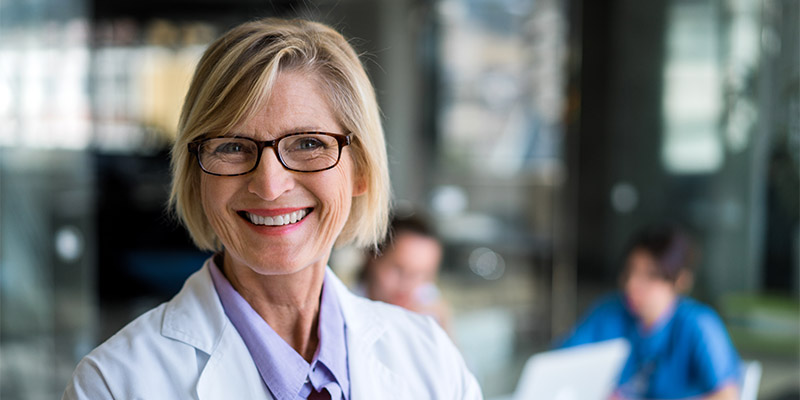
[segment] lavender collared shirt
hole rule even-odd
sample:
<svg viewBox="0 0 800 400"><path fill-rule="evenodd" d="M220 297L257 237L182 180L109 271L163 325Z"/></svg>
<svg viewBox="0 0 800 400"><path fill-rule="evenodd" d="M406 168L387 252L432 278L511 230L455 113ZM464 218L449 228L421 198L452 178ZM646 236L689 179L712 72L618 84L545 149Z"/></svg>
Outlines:
<svg viewBox="0 0 800 400"><path fill-rule="evenodd" d="M318 325L319 345L310 364L275 332L231 285L212 259L209 268L213 282L226 314L244 341L266 386L276 400L287 400L306 399L313 389L318 392L325 388L334 400L347 400L349 396L349 379L347 363L347 350L345 336L345 325L338 299L326 273L323 284Z"/></svg>

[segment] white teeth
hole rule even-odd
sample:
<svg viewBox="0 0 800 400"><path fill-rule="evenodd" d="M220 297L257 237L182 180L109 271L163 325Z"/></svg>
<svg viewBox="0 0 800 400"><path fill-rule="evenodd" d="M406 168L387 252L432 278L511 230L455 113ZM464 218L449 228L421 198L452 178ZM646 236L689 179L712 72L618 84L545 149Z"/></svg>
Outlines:
<svg viewBox="0 0 800 400"><path fill-rule="evenodd" d="M305 209L283 215L275 216L274 217L260 216L249 213L245 213L248 218L252 223L257 225L280 226L295 223L302 219L307 215L307 211Z"/></svg>

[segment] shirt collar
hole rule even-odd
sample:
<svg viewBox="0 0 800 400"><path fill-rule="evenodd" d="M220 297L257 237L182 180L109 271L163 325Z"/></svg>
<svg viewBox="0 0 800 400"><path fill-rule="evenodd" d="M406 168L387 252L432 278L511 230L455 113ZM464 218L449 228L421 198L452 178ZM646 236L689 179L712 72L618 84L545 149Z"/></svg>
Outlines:
<svg viewBox="0 0 800 400"><path fill-rule="evenodd" d="M347 352L345 336L345 325L339 302L327 271L323 282L318 325L319 346L310 365L271 328L233 287L212 259L209 266L213 282L226 314L242 338L258 369L262 379L276 399L297 399L299 394L309 390L303 387L312 373L311 367L321 363L333 376L334 383L325 374L313 373L310 381L317 390L332 383L337 384L341 389L344 399L349 398L349 383L347 365Z"/></svg>
<svg viewBox="0 0 800 400"><path fill-rule="evenodd" d="M345 399L349 397L349 385L347 361L347 348L345 334L345 324L340 304L330 276L331 272L327 270L322 289L319 321L318 325L319 347L315 358L329 369L341 388Z"/></svg>

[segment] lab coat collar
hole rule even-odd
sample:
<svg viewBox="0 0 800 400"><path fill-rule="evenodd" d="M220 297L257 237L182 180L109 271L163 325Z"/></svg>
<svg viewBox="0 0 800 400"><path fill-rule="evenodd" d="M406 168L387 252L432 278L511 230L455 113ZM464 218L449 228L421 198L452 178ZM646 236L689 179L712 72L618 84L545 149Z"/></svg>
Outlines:
<svg viewBox="0 0 800 400"><path fill-rule="evenodd" d="M230 324L215 290L208 268L210 258L200 270L196 272L189 277L181 290L166 306L161 332L163 336L186 343L207 354L211 354L221 338L226 326Z"/></svg>
<svg viewBox="0 0 800 400"><path fill-rule="evenodd" d="M326 280L332 283L340 303L346 326L348 333L359 338L360 346L365 347L372 346L385 330L384 324L379 324L379 316L374 309L368 307L369 300L354 295L332 271L329 267L326 270Z"/></svg>
<svg viewBox="0 0 800 400"><path fill-rule="evenodd" d="M163 336L186 343L199 350L197 358L208 358L198 380L197 389L198 399L227 398L271 398L269 392L261 379L244 343L226 316L211 279L207 261L204 266L187 280L182 290L167 304L161 331ZM404 398L408 385L401 377L389 369L381 360L373 347L384 334L386 329L381 317L369 300L354 296L328 267L326 272L335 289L340 302L346 326L351 396L352 400L369 399L379 394L381 398L394 399ZM233 373L247 382L260 382L260 385L240 385L241 379L228 379Z"/></svg>
<svg viewBox="0 0 800 400"><path fill-rule="evenodd" d="M186 360L187 369L197 364L199 377L196 388L197 395L199 400L229 398L263 398L272 399L257 370L242 340L227 317L214 287L208 268L209 259L201 269L188 278L181 291L166 305L161 332L163 336L180 341L195 348L197 360ZM242 385L241 382L249 382L253 384Z"/></svg>

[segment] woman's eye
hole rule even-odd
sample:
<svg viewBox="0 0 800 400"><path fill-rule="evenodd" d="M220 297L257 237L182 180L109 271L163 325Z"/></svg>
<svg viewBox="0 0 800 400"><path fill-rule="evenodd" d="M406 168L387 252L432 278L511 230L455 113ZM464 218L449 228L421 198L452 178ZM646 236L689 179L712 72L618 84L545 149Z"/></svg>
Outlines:
<svg viewBox="0 0 800 400"><path fill-rule="evenodd" d="M298 140L295 144L294 148L298 150L315 150L324 147L324 143L318 139L314 138L305 138Z"/></svg>
<svg viewBox="0 0 800 400"><path fill-rule="evenodd" d="M224 143L220 145L215 148L215 153L233 154L238 153L245 151L245 147L242 143L234 142L227 142L229 143Z"/></svg>

